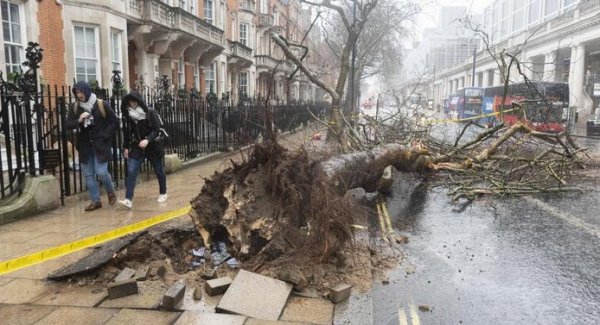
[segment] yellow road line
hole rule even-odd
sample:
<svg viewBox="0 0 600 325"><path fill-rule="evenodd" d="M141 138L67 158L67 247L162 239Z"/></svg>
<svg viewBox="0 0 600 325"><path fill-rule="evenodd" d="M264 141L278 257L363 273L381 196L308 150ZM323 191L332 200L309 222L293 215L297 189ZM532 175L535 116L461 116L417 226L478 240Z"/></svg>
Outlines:
<svg viewBox="0 0 600 325"><path fill-rule="evenodd" d="M382 236L385 241L389 244L390 242L388 238L386 233L385 224L383 219L383 215L381 206L381 202L379 202L376 204L378 215L378 217L380 225L382 232Z"/></svg>
<svg viewBox="0 0 600 325"><path fill-rule="evenodd" d="M408 323L407 319L406 314L402 306L400 306L399 311L399 316L398 314L399 320L399 324L402 325L408 325Z"/></svg>
<svg viewBox="0 0 600 325"><path fill-rule="evenodd" d="M393 235L391 234L395 235L395 232L392 226L391 218L388 211L384 201L381 201L381 208L383 212L388 229L388 234Z"/></svg>
<svg viewBox="0 0 600 325"><path fill-rule="evenodd" d="M0 262L0 275L15 271L23 268L37 264L56 258L90 247L136 232L183 215L188 213L191 207L189 206L174 210L146 219L142 221L82 239L34 253L9 260Z"/></svg>
<svg viewBox="0 0 600 325"><path fill-rule="evenodd" d="M410 304L410 308L411 318L412 325L420 325L420 320L418 315L417 308L414 304Z"/></svg>

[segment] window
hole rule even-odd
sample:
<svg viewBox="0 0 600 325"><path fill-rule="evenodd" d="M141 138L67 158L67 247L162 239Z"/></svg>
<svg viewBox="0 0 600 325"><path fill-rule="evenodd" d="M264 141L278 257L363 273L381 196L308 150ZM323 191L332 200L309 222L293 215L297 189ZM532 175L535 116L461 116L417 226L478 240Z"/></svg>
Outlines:
<svg viewBox="0 0 600 325"><path fill-rule="evenodd" d="M242 98L246 98L248 95L248 74L245 72L239 74L239 85L240 95Z"/></svg>
<svg viewBox="0 0 600 325"><path fill-rule="evenodd" d="M501 37L507 36L510 32L510 25L509 27L511 17L510 4L510 0L505 0L502 5L502 20Z"/></svg>
<svg viewBox="0 0 600 325"><path fill-rule="evenodd" d="M240 43L247 46L248 44L248 25L246 24L240 24L239 29L239 39Z"/></svg>
<svg viewBox="0 0 600 325"><path fill-rule="evenodd" d="M211 92L211 86L212 88L212 92L216 94L215 74L216 65L214 62L210 64L206 70L205 76L206 86L206 92L207 94Z"/></svg>
<svg viewBox="0 0 600 325"><path fill-rule="evenodd" d="M200 69L198 65L199 64L195 64L193 70L193 87L195 90L199 90L200 88L200 77L199 79L200 73L199 74Z"/></svg>
<svg viewBox="0 0 600 325"><path fill-rule="evenodd" d="M75 50L75 57L76 77L77 81L85 81L89 83L93 81L100 82L98 72L98 64L99 65L97 53L97 35L95 27L83 26L74 26Z"/></svg>
<svg viewBox="0 0 600 325"><path fill-rule="evenodd" d="M548 16L553 14L558 10L559 2L561 0L545 0L545 16Z"/></svg>
<svg viewBox="0 0 600 325"><path fill-rule="evenodd" d="M1 11L3 28L4 42L5 58L6 72L9 73L20 72L22 57L22 52L23 44L21 34L21 18L19 5L5 1L1 1Z"/></svg>
<svg viewBox="0 0 600 325"><path fill-rule="evenodd" d="M525 4L522 0L513 0L513 13L514 11L513 18L512 29L513 31L517 31L521 30L524 24L524 20Z"/></svg>
<svg viewBox="0 0 600 325"><path fill-rule="evenodd" d="M193 0L188 2L185 0L179 0L179 7L182 9L191 13L194 13L194 2Z"/></svg>
<svg viewBox="0 0 600 325"><path fill-rule="evenodd" d="M535 23L539 20L540 14L541 4L541 0L531 0L529 1L529 5L528 24L531 24L530 25Z"/></svg>
<svg viewBox="0 0 600 325"><path fill-rule="evenodd" d="M576 3L577 3L578 0L564 0L564 7L567 7L572 5Z"/></svg>
<svg viewBox="0 0 600 325"><path fill-rule="evenodd" d="M260 13L263 14L268 14L268 1L270 0L260 0Z"/></svg>
<svg viewBox="0 0 600 325"><path fill-rule="evenodd" d="M178 62L178 87L181 89L185 88L185 64L183 58L180 58Z"/></svg>
<svg viewBox="0 0 600 325"><path fill-rule="evenodd" d="M213 24L213 0L204 0L204 17L205 21L211 24Z"/></svg>
<svg viewBox="0 0 600 325"><path fill-rule="evenodd" d="M122 72L122 60L121 41L121 37L122 33L119 31L113 31L115 30L111 31L112 59L112 71L117 70Z"/></svg>

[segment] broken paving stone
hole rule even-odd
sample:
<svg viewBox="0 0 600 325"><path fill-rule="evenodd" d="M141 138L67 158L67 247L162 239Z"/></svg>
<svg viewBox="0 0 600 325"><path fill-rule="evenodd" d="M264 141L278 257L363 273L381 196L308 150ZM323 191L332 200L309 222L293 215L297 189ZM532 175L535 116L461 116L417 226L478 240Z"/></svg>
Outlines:
<svg viewBox="0 0 600 325"><path fill-rule="evenodd" d="M407 266L405 269L406 274L412 274L416 272L416 268L413 266Z"/></svg>
<svg viewBox="0 0 600 325"><path fill-rule="evenodd" d="M202 279L206 280L210 280L215 278L216 276L216 272L215 270L211 268L212 269L205 269L200 275Z"/></svg>
<svg viewBox="0 0 600 325"><path fill-rule="evenodd" d="M145 265L147 266L143 266L136 272L135 277L137 281L144 281L148 279L149 277L149 270L150 270L149 266Z"/></svg>
<svg viewBox="0 0 600 325"><path fill-rule="evenodd" d="M274 320L278 320L292 290L292 285L288 283L244 270L240 270L229 288L221 299L217 308L217 312L221 312L239 314L259 319Z"/></svg>
<svg viewBox="0 0 600 325"><path fill-rule="evenodd" d="M177 305L183 298L185 294L186 286L185 282L178 282L169 288L163 297L162 306L167 309L173 309L175 305Z"/></svg>
<svg viewBox="0 0 600 325"><path fill-rule="evenodd" d="M166 267L163 265L161 265L156 271L156 275L162 278L163 277L164 277L167 271Z"/></svg>
<svg viewBox="0 0 600 325"><path fill-rule="evenodd" d="M201 300L202 298L202 288L200 287L196 287L193 293L193 299L196 300Z"/></svg>
<svg viewBox="0 0 600 325"><path fill-rule="evenodd" d="M131 279L136 273L136 271L130 268L126 267L114 278L114 282L120 282Z"/></svg>
<svg viewBox="0 0 600 325"><path fill-rule="evenodd" d="M322 296L316 288L305 288L299 291L295 290L292 293L298 296L309 298L319 298Z"/></svg>
<svg viewBox="0 0 600 325"><path fill-rule="evenodd" d="M327 300L311 298L291 297L288 301L279 320L298 322L319 325L329 325L333 323L333 316L335 305L331 302Z"/></svg>
<svg viewBox="0 0 600 325"><path fill-rule="evenodd" d="M419 305L418 308L421 312L431 312L431 307L428 305Z"/></svg>
<svg viewBox="0 0 600 325"><path fill-rule="evenodd" d="M138 287L136 279L130 279L123 281L110 283L107 288L108 292L108 299L114 299L131 295L138 293Z"/></svg>
<svg viewBox="0 0 600 325"><path fill-rule="evenodd" d="M352 286L347 284L340 284L330 289L329 298L332 302L337 303L341 302L348 299L350 295Z"/></svg>
<svg viewBox="0 0 600 325"><path fill-rule="evenodd" d="M221 278L214 279L206 282L204 288L207 294L207 295L212 296L219 295L225 293L229 287L232 283L232 279L229 277L223 277Z"/></svg>
<svg viewBox="0 0 600 325"><path fill-rule="evenodd" d="M276 271L277 278L283 281L288 282L294 284L294 289L300 291L308 286L308 281L304 275L300 271L296 269L287 268L283 268Z"/></svg>

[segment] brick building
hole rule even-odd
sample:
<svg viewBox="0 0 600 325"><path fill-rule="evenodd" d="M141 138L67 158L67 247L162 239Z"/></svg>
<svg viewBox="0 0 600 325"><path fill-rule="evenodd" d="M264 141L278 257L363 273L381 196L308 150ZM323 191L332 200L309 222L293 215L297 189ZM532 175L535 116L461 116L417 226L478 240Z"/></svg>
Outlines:
<svg viewBox="0 0 600 325"><path fill-rule="evenodd" d="M171 79L175 89L195 89L204 95L212 89L217 94L229 93L234 99L244 96L254 96L270 94L273 99L283 100L315 97L317 93L305 76L299 74L289 81L287 76L293 68L270 38L270 32L276 31L285 35L288 40L299 41L303 36L309 14L303 10L298 0L227 0L40 0L36 1L2 0L1 10L3 25L1 56L5 61L0 68L5 76L20 70L28 41L39 42L45 53L40 73L40 83L50 85L71 85L75 79L97 82L100 87L110 87L113 70L121 70L128 90L155 86L159 76L166 75Z"/></svg>

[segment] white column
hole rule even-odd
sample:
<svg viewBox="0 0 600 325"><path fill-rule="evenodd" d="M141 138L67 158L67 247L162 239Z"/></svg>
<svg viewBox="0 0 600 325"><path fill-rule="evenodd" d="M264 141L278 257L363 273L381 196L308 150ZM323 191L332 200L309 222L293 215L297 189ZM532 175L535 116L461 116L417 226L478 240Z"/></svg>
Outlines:
<svg viewBox="0 0 600 325"><path fill-rule="evenodd" d="M496 68L493 72L494 73L493 78L493 86L498 86L502 84L502 80L499 69L498 71Z"/></svg>
<svg viewBox="0 0 600 325"><path fill-rule="evenodd" d="M524 75L530 80L532 80L533 76L533 68L534 70L532 59L530 58L525 60L527 61L521 64L521 70Z"/></svg>
<svg viewBox="0 0 600 325"><path fill-rule="evenodd" d="M465 79L466 78L462 77L460 79L459 77L458 85L458 89L460 89L464 88L464 83Z"/></svg>
<svg viewBox="0 0 600 325"><path fill-rule="evenodd" d="M489 70L485 70L482 75L482 87L488 87L490 86L489 81Z"/></svg>
<svg viewBox="0 0 600 325"><path fill-rule="evenodd" d="M585 45L580 44L573 47L572 51L569 75L570 95L570 106L575 106L579 109L583 108L584 100L584 89L585 67Z"/></svg>
<svg viewBox="0 0 600 325"><path fill-rule="evenodd" d="M544 64L544 74L543 81L554 82L556 79L556 69L557 53L556 51L552 51L552 52L545 55ZM570 57L573 58L573 55Z"/></svg>
<svg viewBox="0 0 600 325"><path fill-rule="evenodd" d="M474 76L475 79L474 84L475 87L479 87L480 77L479 79L479 74L477 71Z"/></svg>

